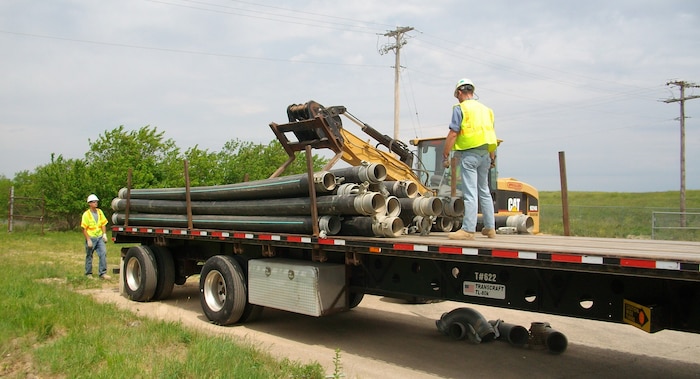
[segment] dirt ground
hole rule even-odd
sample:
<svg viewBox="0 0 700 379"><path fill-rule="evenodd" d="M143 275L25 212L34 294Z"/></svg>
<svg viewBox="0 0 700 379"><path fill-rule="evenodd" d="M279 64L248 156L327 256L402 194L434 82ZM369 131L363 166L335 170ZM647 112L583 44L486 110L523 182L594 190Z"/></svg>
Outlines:
<svg viewBox="0 0 700 379"><path fill-rule="evenodd" d="M541 378L633 377L637 379L666 377L673 378L700 378L700 335L670 331L648 334L631 326L547 315L451 302L424 304L410 304L391 298L366 296L360 305L351 311L319 318L265 308L260 319L247 324L222 327L211 324L201 311L197 278L191 278L184 286L176 286L171 298L165 301L144 303L132 302L120 295L118 285L107 284L101 289L86 292L100 302L108 302L141 316L182 323L185 327L228 336L251 344L276 356L304 362L318 361L330 376L334 371L335 350L340 349L341 372L345 378L475 378L484 377L517 378L534 376ZM445 312L464 306L476 309L488 320L499 319L529 328L532 321L548 322L568 339L566 351L561 354L553 354L544 349L515 347L500 341L477 344L452 340L438 331L434 323Z"/></svg>

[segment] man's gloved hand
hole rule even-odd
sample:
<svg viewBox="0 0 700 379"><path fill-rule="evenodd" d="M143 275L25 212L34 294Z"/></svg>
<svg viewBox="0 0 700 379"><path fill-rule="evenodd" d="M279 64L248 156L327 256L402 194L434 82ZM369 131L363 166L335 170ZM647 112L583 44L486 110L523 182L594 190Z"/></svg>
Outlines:
<svg viewBox="0 0 700 379"><path fill-rule="evenodd" d="M444 168L449 168L450 166L450 159L448 158L443 158L442 164Z"/></svg>
<svg viewBox="0 0 700 379"><path fill-rule="evenodd" d="M104 243L105 242L106 244L107 240L108 240L106 235L104 233L102 237Z"/></svg>
<svg viewBox="0 0 700 379"><path fill-rule="evenodd" d="M91 239L92 238L89 238L86 240L88 248L92 248L93 247L93 243Z"/></svg>

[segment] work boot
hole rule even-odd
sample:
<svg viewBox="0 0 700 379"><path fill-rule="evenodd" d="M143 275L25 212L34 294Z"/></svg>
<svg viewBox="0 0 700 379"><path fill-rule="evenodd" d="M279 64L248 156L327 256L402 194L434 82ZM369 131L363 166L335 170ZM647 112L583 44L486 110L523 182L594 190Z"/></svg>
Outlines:
<svg viewBox="0 0 700 379"><path fill-rule="evenodd" d="M496 233L495 229L489 228L483 228L481 232L482 234L483 235L488 237L489 238L496 238Z"/></svg>
<svg viewBox="0 0 700 379"><path fill-rule="evenodd" d="M459 230L448 234L448 238L450 239L457 240L474 240L474 234L466 231L462 229Z"/></svg>
<svg viewBox="0 0 700 379"><path fill-rule="evenodd" d="M111 279L111 276L110 276L106 274L102 274L104 275L100 275L100 279L107 280Z"/></svg>

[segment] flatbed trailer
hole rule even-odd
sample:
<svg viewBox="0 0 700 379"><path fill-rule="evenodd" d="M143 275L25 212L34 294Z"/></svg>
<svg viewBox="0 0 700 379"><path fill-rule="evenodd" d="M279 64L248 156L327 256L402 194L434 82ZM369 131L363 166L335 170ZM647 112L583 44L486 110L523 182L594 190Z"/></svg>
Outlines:
<svg viewBox="0 0 700 379"><path fill-rule="evenodd" d="M134 301L152 301L168 298L175 284L184 284L188 276L200 275L200 299L204 313L212 322L223 325L251 321L265 306L315 316L322 316L355 308L366 294L408 299L447 300L632 325L650 333L667 329L700 334L700 243L696 242L527 235L499 235L493 240L478 235L474 241L449 240L445 232L426 235L403 235L391 238L347 236L318 237L309 235L228 230L114 225L112 231L113 241L130 245L121 249L123 293Z"/></svg>

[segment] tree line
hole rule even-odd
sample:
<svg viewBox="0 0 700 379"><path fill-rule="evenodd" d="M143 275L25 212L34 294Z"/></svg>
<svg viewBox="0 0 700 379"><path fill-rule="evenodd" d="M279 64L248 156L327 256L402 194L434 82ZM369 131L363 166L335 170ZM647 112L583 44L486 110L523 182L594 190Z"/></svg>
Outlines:
<svg viewBox="0 0 700 379"><path fill-rule="evenodd" d="M94 141L89 139L89 148L83 159L67 159L60 155L52 154L49 163L37 167L32 171L18 172L12 180L0 174L0 202L4 215L8 215L10 188L14 187L15 196L43 198L45 202L45 215L51 226L57 229L75 229L79 227L81 214L87 208L86 197L93 192L100 198L100 207L108 216L112 213L110 203L120 189L126 187L128 170L132 168L132 188L151 188L184 187L184 161L188 163L188 172L191 186L204 186L236 183L267 178L289 158L280 143L275 139L265 145L234 139L227 141L220 151L212 151L194 146L182 151L175 142L155 127L145 126L137 130L126 130L123 125L98 136ZM288 175L306 172L306 157L302 151L282 175ZM329 160L314 154L312 158L314 170L320 170Z"/></svg>

